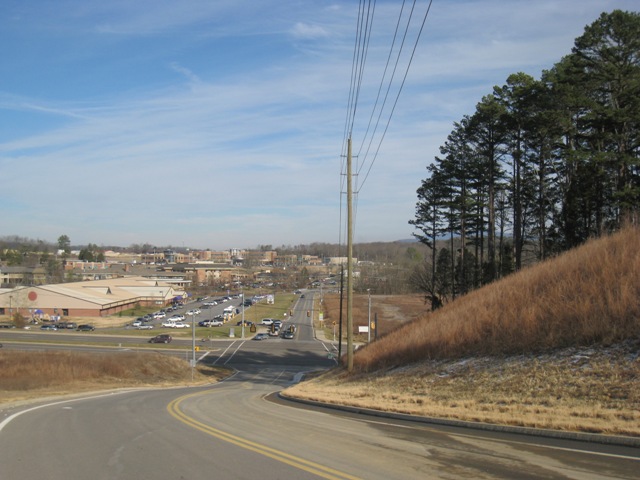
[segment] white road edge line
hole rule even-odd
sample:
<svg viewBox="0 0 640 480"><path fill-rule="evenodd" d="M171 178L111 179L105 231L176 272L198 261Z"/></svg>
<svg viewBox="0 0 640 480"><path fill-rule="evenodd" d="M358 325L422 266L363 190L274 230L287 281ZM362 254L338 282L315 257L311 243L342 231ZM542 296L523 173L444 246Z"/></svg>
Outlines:
<svg viewBox="0 0 640 480"><path fill-rule="evenodd" d="M43 408L77 401L99 398L119 394L129 393L134 390L124 390L126 391L113 392L85 397L82 397L55 402L41 405L17 412L11 415L1 422L0 423L0 431L13 420L19 416L26 413Z"/></svg>

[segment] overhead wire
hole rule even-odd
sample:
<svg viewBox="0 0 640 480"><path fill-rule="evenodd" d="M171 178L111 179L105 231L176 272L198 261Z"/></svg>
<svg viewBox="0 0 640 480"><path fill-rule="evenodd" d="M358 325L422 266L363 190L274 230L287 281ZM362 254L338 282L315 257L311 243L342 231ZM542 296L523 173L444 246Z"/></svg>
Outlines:
<svg viewBox="0 0 640 480"><path fill-rule="evenodd" d="M352 61L351 76L347 113L345 121L345 127L341 157L340 174L340 215L342 216L342 197L344 190L344 161L346 154L347 141L351 138L357 110L358 102L370 37L371 25L375 11L375 0L368 0L365 9L365 0L361 0L359 4L357 27L356 36ZM339 244L342 244L342 218L340 220L340 225Z"/></svg>
<svg viewBox="0 0 640 480"><path fill-rule="evenodd" d="M379 153L407 79L408 73L413 61L415 53L430 11L433 0L429 1L418 32L399 87L396 93L395 99L386 119L385 126L380 136L372 159L368 163L368 159L379 129L397 72L412 23L416 6L418 0L414 0L405 25L402 40L395 57L395 62L391 75L387 78L389 68L393 57L400 28L404 15L406 0L403 1L396 24L395 31L374 104L370 114L365 132L356 155L358 163L355 169L355 176L359 181L361 173L368 164L365 175L353 191L354 195L354 217L357 217L357 197L367 180ZM339 244L343 245L342 238L343 219L342 216L345 175L345 160L348 141L353 138L365 68L371 37L375 8L375 0L361 0L359 4L356 36L352 61L350 86L340 166L340 229ZM381 94L385 90L384 99L379 106ZM365 145L367 145L364 156L360 158Z"/></svg>
<svg viewBox="0 0 640 480"><path fill-rule="evenodd" d="M379 152L389 127L400 97L405 85L408 74L414 58L416 50L429 14L432 3L432 0L430 0L424 15L409 58L400 86L397 91L395 99L387 120L385 127L380 137L376 150L365 175L361 182L358 190L360 190L364 185L378 156ZM403 39L402 46L403 46L416 2L416 0L414 1ZM365 161L368 156L370 147L373 140L372 134L369 146L365 155ZM397 63L392 77L395 76L395 71ZM400 52L399 52L397 62L400 57ZM361 173L358 170L358 175ZM388 89L387 96L389 91ZM385 102L386 104L386 95ZM377 123L376 128L377 131Z"/></svg>

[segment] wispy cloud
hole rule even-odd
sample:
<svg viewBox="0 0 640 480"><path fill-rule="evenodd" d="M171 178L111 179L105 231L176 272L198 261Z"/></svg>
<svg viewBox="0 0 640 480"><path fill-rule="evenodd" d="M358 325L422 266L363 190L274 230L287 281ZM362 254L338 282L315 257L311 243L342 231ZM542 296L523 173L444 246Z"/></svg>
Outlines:
<svg viewBox="0 0 640 480"><path fill-rule="evenodd" d="M305 23L299 22L294 25L295 26L291 29L291 33L294 37L304 39L315 39L324 37L328 36L328 32L320 26L316 25L312 25Z"/></svg>
<svg viewBox="0 0 640 480"><path fill-rule="evenodd" d="M2 232L52 240L65 233L75 242L127 244L143 242L221 248L337 241L340 228L340 162L355 33L356 4L317 2L154 2L141 2L69 2L47 19L35 9L26 23L24 10L19 21L38 28L24 31L38 44L62 42L64 54L56 63L40 56L36 48L23 58L8 56L0 72L13 83L0 95L0 167ZM630 1L508 2L493 1L435 2L403 92L376 162L365 182L361 171L356 234L358 241L391 240L410 237L417 188L452 125L510 73L522 70L535 76L569 52L574 38L606 8L633 8ZM353 143L359 146L385 61L398 7L397 2L379 2ZM11 35L0 19L0 42L11 44Z"/></svg>

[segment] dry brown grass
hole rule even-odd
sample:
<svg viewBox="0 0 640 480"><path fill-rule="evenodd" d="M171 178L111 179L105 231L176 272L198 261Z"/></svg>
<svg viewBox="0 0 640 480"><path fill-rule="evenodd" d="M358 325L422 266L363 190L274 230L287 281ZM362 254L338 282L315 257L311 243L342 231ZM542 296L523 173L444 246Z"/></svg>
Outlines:
<svg viewBox="0 0 640 480"><path fill-rule="evenodd" d="M418 319L426 314L431 309L424 303L424 296L419 294L411 295L371 295L371 318L373 322L377 315L378 323L378 335L381 336L396 330L400 324ZM358 326L366 326L368 322L368 295L353 295L353 318L354 328L357 333ZM333 321L340 322L340 301L339 294L325 294L323 298L323 314L326 325L331 325ZM343 301L343 325L346 325L346 301ZM365 341L366 335L361 335L359 340Z"/></svg>
<svg viewBox="0 0 640 480"><path fill-rule="evenodd" d="M483 357L425 362L373 374L349 374L343 369L336 369L287 389L285 393L293 397L400 413L517 426L619 435L640 436L640 363L638 355L640 342L627 342L608 349L564 349L553 354L503 357Z"/></svg>
<svg viewBox="0 0 640 480"><path fill-rule="evenodd" d="M540 351L577 345L610 344L640 335L640 230L629 228L613 236L592 241L587 244L560 257L532 267L474 292L449 304L437 312L428 314L392 332L358 352L354 361L355 370L365 372L430 359L438 359L476 355L498 355Z"/></svg>
<svg viewBox="0 0 640 480"><path fill-rule="evenodd" d="M114 388L197 384L216 381L229 373L225 370L198 366L192 382L191 370L184 360L152 352L142 353L95 354L68 352L25 352L8 350L0 352L0 403L49 396Z"/></svg>
<svg viewBox="0 0 640 480"><path fill-rule="evenodd" d="M357 351L354 357L354 371L350 373L341 368L288 389L287 394L302 398L412 414L523 426L640 436L640 230L629 228L610 237L593 241L560 257L530 268L459 299L434 313L430 312L391 331L378 340ZM366 296L354 312L354 318L366 318ZM326 302L329 318L338 317L338 303Z"/></svg>

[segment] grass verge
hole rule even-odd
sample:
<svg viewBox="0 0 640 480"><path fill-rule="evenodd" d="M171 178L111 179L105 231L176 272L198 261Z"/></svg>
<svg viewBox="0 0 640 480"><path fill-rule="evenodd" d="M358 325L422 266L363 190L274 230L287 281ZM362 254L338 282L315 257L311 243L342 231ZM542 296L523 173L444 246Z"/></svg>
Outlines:
<svg viewBox="0 0 640 480"><path fill-rule="evenodd" d="M604 349L582 348L569 348L546 354L496 357L476 357L453 360L435 360L368 374L350 374L341 368L322 374L289 388L284 392L289 396L318 401L416 415L527 427L617 435L640 436L640 362L639 357L640 341L629 341Z"/></svg>
<svg viewBox="0 0 640 480"><path fill-rule="evenodd" d="M198 365L193 376L188 361L152 352L127 352L115 354L80 353L70 352L38 352L0 351L0 404L44 397L118 388L175 386L176 385L195 385L213 383L227 376L232 372L228 369Z"/></svg>

